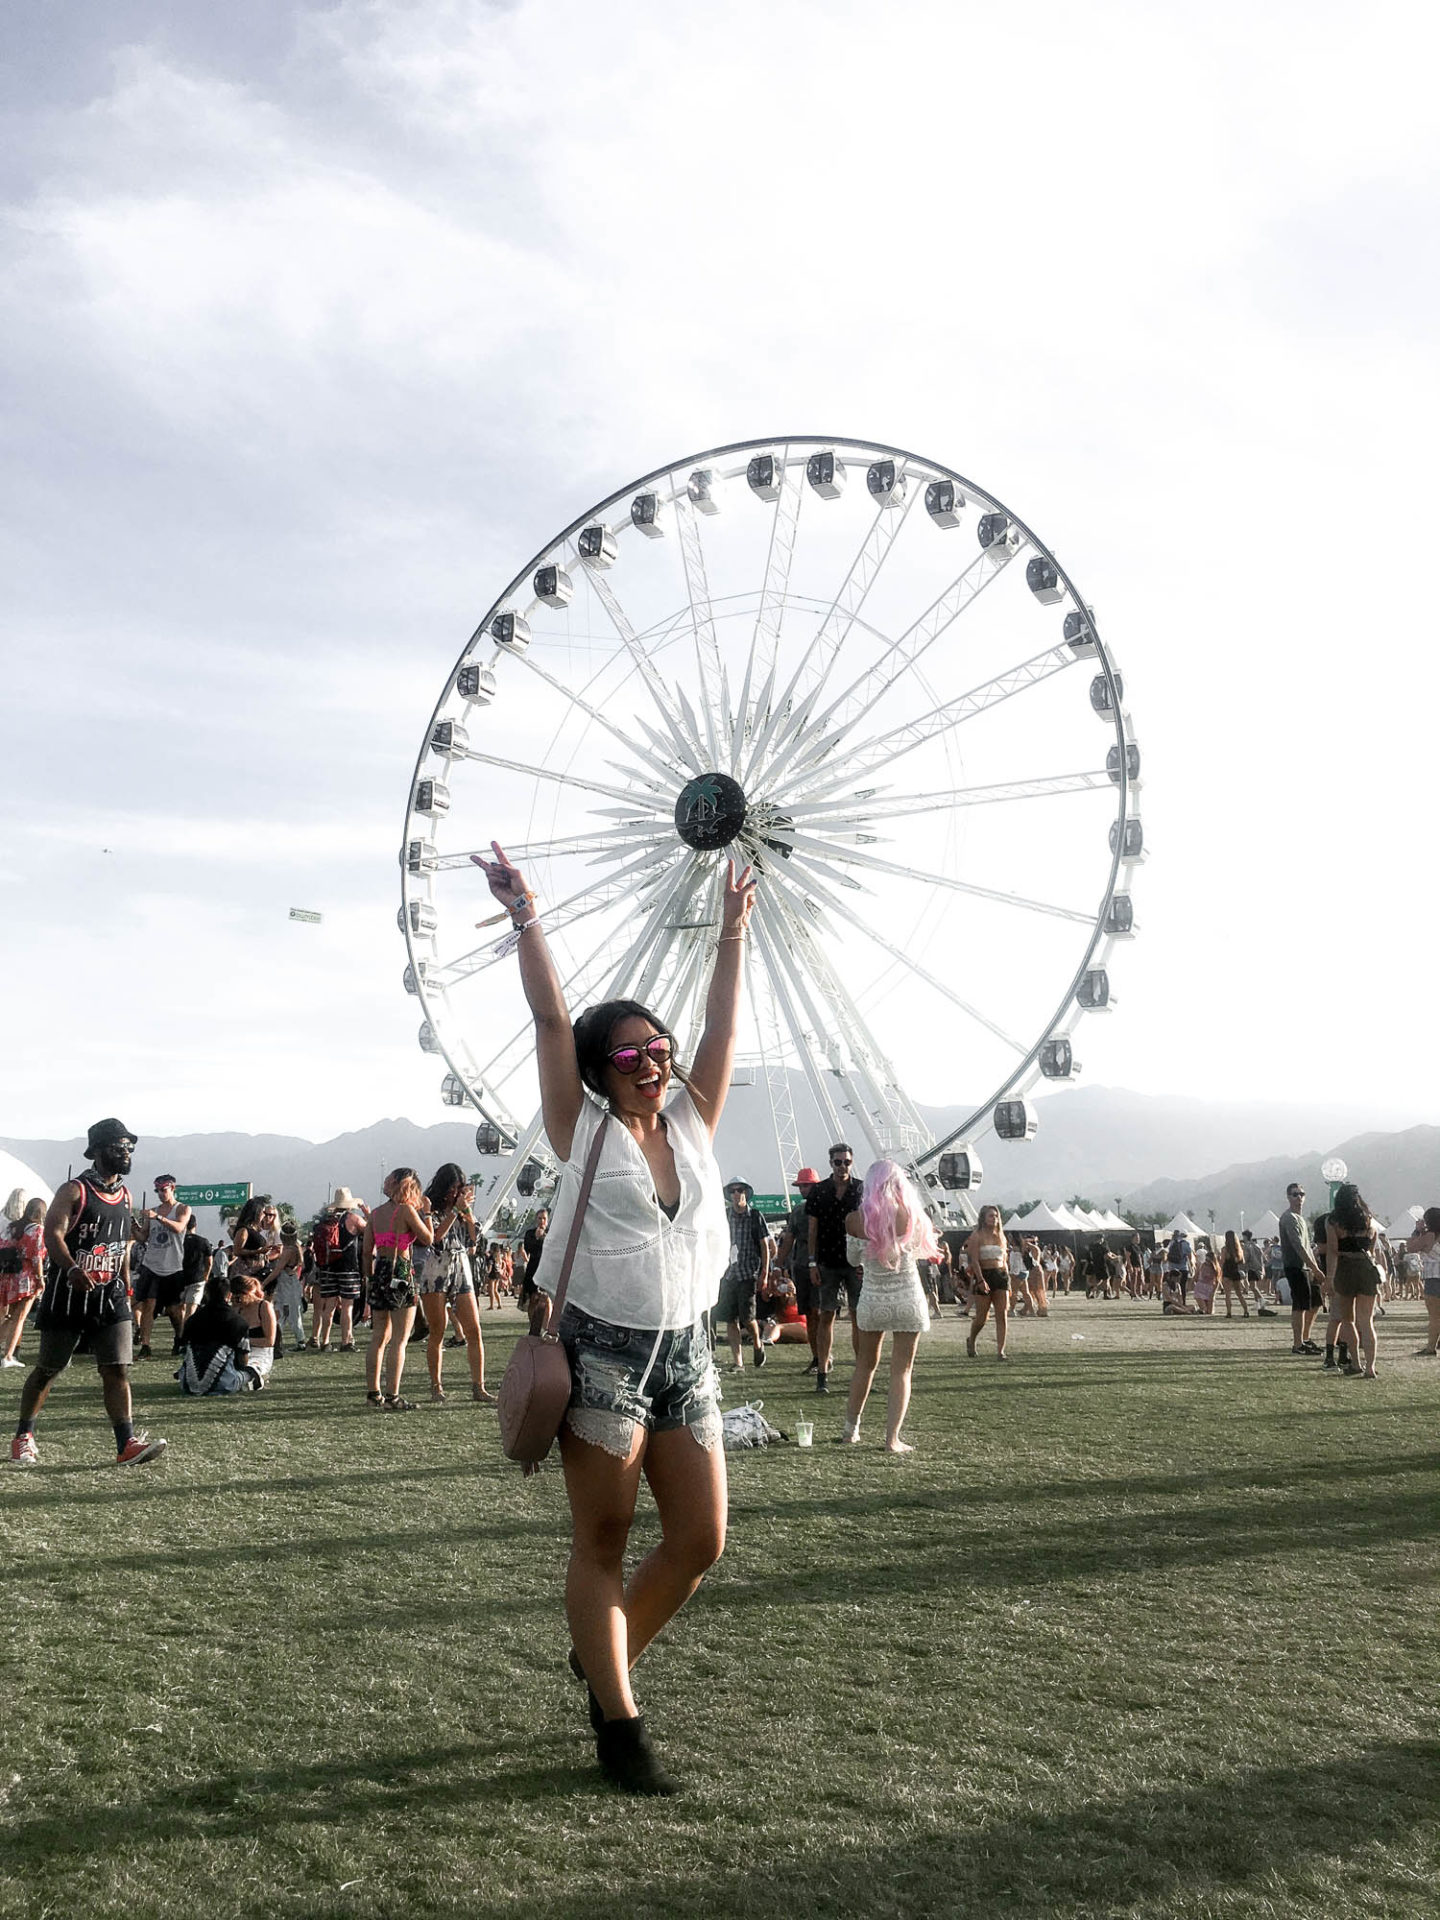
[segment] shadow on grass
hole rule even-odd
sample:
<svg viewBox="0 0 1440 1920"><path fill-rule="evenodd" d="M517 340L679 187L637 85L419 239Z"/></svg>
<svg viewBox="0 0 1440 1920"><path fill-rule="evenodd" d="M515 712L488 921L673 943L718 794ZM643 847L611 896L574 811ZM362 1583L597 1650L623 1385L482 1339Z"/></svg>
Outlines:
<svg viewBox="0 0 1440 1920"><path fill-rule="evenodd" d="M1204 1898L1252 1891L1286 1899L1312 1874L1317 1893L1334 1892L1327 1860L1343 1857L1348 1891L1415 1895L1417 1861L1397 1862L1392 1879L1382 1853L1415 1847L1435 1825L1440 1753L1434 1742L1410 1739L1311 1764L1234 1771L1198 1785L1168 1784L1114 1798L987 1819L983 1812L879 1845L845 1845L842 1826L741 1870L625 1881L622 1910L641 1919L697 1912L790 1920L797 1915L1077 1915L1131 1911L1136 1903L1174 1896L1195 1912ZM282 1834L287 1827L395 1824L433 1810L438 1794L448 1807L530 1806L544 1819L584 1804L587 1827L601 1822L602 1851L636 1807L610 1796L591 1767L561 1757L585 1751L572 1732L533 1743L523 1755L492 1741L306 1764L233 1770L117 1806L13 1818L8 1849L13 1867L54 1876L56 1861L86 1865L172 1840L194 1847ZM598 1903L619 1897L609 1862L591 1867L584 1838L574 1849L555 1851L555 1871L567 1888L553 1897L534 1886L526 1901L527 1920L593 1920ZM705 1786L645 1809L652 1827L671 1821L682 1830L707 1813ZM829 1791L821 1784L812 1795L812 1812L825 1816Z"/></svg>
<svg viewBox="0 0 1440 1920"><path fill-rule="evenodd" d="M1440 1773L1440 1746L1415 1739L1379 1746L1338 1760L1236 1773L1198 1786L1167 1786L1114 1799L913 1834L883 1846L849 1846L833 1831L819 1845L786 1852L743 1870L687 1878L679 1874L624 1887L624 1911L639 1920L689 1913L747 1916L747 1920L795 1920L795 1916L1075 1916L1159 1911L1149 1903L1174 1898L1177 1912L1214 1912L1235 1896L1265 1897L1264 1911L1284 1912L1287 1899L1308 1881L1320 1905L1304 1911L1362 1911L1363 1889L1373 1894L1363 1911L1383 1912L1386 1892L1412 1912L1424 1911L1422 1863L1412 1858L1389 1873L1379 1850L1419 1851L1434 1828ZM529 1899L526 1920L591 1920L600 1889ZM1330 1858L1343 1859L1345 1882L1338 1904Z"/></svg>

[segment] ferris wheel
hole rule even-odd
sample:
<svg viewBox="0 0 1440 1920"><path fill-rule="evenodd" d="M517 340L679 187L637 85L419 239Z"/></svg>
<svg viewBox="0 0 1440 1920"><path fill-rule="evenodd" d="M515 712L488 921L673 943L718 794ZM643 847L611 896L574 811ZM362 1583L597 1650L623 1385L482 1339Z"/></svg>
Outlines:
<svg viewBox="0 0 1440 1920"><path fill-rule="evenodd" d="M477 1148L514 1152L513 1172L545 1166L530 1024L514 963L469 856L496 838L531 880L571 1010L603 998L633 996L668 1020L684 1061L700 1033L727 858L758 875L736 1079L760 1090L751 1175L770 1165L782 1193L803 1158L796 1094L811 1121L952 1190L979 1184L981 1139L1034 1134L1033 1086L1075 1077L1077 1023L1112 1007L1111 948L1135 932L1130 879L1146 851L1137 801L1141 767L1118 671L1088 604L1053 554L1007 506L942 464L869 441L793 437L715 448L641 477L577 518L522 567L484 614L449 673L422 741L408 798L400 865L406 989L420 1002L419 1045L444 1059L443 1100L478 1112ZM959 1106L965 1117L937 1132L922 1110Z"/></svg>

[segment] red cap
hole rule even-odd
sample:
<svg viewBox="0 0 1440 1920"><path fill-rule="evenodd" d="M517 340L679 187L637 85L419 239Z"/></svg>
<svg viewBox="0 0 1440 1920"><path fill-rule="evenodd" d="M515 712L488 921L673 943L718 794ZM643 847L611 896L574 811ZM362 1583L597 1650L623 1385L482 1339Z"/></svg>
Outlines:
<svg viewBox="0 0 1440 1920"><path fill-rule="evenodd" d="M821 1175L813 1168L807 1166L801 1168L796 1175L793 1183L797 1188L807 1184L815 1185L820 1183Z"/></svg>

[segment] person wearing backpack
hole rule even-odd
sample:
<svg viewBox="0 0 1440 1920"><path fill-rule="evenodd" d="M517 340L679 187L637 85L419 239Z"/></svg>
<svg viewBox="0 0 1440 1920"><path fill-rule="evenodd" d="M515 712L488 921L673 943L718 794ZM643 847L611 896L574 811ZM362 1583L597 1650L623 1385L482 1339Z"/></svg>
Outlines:
<svg viewBox="0 0 1440 1920"><path fill-rule="evenodd" d="M349 1189L340 1185L312 1230L311 1247L314 1259L315 1308L307 1350L329 1352L331 1328L338 1318L341 1353L354 1351L354 1314L362 1292L361 1247L366 1224Z"/></svg>

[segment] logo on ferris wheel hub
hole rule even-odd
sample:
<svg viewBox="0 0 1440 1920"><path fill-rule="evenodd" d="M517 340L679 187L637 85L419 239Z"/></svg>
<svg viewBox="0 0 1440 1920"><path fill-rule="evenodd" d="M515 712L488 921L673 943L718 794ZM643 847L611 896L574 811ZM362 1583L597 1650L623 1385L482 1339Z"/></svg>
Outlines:
<svg viewBox="0 0 1440 1920"><path fill-rule="evenodd" d="M681 791L675 806L674 821L677 833L686 844L699 851L714 851L733 842L744 828L747 808L746 797L740 785L728 775L712 772L692 778Z"/></svg>

